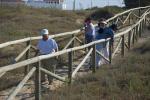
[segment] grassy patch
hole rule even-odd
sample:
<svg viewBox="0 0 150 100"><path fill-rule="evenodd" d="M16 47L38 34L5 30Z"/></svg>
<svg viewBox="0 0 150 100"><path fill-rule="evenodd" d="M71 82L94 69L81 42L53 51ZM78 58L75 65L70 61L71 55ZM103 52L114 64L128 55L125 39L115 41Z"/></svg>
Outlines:
<svg viewBox="0 0 150 100"><path fill-rule="evenodd" d="M0 8L0 23L1 21L0 28L0 35L7 37L11 37L11 39L15 38L16 39L15 37L24 36L26 37L32 35L30 36L35 36L39 35L39 30L43 28L45 28L49 29L50 34L55 34L74 30L80 28L82 25L83 20L88 16L89 12L87 11L84 12L82 11L73 12L69 11L65 11L54 9L43 8L37 9L24 6L6 6L2 5ZM10 39L8 38L6 41L7 41ZM4 41L5 43L5 39L3 39Z"/></svg>
<svg viewBox="0 0 150 100"><path fill-rule="evenodd" d="M124 9L116 6L107 6L103 8L96 8L95 9L93 8L94 11L93 11L93 13L90 15L94 20L99 20L100 18L104 18L107 19L114 16L114 15L118 13L123 12L124 10ZM95 10L96 9L96 10Z"/></svg>
<svg viewBox="0 0 150 100"><path fill-rule="evenodd" d="M111 66L107 65L103 66L98 70L97 69L97 73L88 75L82 78L78 78L75 82L74 84L69 87L67 86L59 90L53 92L49 94L43 96L43 100L51 99L54 100L149 100L150 98L150 49L150 41L146 41L146 42L137 46L131 51L123 58L119 58L115 59L113 64Z"/></svg>

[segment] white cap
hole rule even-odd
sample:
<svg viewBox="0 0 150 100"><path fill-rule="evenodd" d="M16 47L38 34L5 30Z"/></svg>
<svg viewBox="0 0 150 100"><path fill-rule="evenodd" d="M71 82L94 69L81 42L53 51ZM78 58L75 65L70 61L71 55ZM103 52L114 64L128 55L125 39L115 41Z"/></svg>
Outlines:
<svg viewBox="0 0 150 100"><path fill-rule="evenodd" d="M48 35L49 33L48 29L42 29L40 33L42 35Z"/></svg>
<svg viewBox="0 0 150 100"><path fill-rule="evenodd" d="M107 22L106 21L102 21L99 23L107 24Z"/></svg>

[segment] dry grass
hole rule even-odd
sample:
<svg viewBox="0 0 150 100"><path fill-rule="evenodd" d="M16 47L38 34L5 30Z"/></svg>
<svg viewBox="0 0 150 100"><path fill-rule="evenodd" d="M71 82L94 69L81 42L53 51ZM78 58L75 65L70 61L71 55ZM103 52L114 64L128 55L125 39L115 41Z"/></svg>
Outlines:
<svg viewBox="0 0 150 100"><path fill-rule="evenodd" d="M47 8L37 9L24 6L11 6L1 5L0 8L0 43L4 43L5 42L22 38L32 36L38 36L39 34L39 30L41 30L43 28L48 28L50 32L50 34L56 34L68 31L71 31L82 27L82 22L83 24L84 19L97 9L91 11L91 10L74 11L76 12L69 11L65 11L53 9L45 9ZM26 47L21 45L21 46L16 45L10 46L6 48L0 50L0 66L11 64L15 58L15 57ZM12 86L13 85L18 83L21 79L23 75L23 69L21 69L21 72L19 68L17 71L13 71L5 74L5 76L0 79L0 90L5 89ZM66 39L68 40L62 40L59 44L60 49L62 49L66 43L70 40ZM65 63L64 59L66 58L67 59L66 55L64 55L61 60L63 60L61 62ZM9 83L10 84L5 84L5 83Z"/></svg>
<svg viewBox="0 0 150 100"><path fill-rule="evenodd" d="M114 62L110 67L109 65L103 66L98 70L96 74L91 74L86 76L82 78L77 79L74 84L69 87L67 86L59 90L51 92L46 95L43 95L43 100L49 100L47 99L56 100L149 100L150 98L150 41L146 41L146 42L140 45L139 44L123 58L118 57L118 58L114 60Z"/></svg>
<svg viewBox="0 0 150 100"><path fill-rule="evenodd" d="M88 11L82 12L84 11L79 11L75 12L58 10L54 9L36 9L28 7L22 6L10 6L12 7L6 6L1 6L0 9L0 17L1 21L0 28L0 35L3 35L8 38L7 41L9 40L25 37L32 35L37 36L40 29L44 28L48 28L50 33L53 34L55 34L63 32L70 31L80 28L82 25L83 20L88 16L89 12ZM3 41L1 40L1 42L5 42Z"/></svg>

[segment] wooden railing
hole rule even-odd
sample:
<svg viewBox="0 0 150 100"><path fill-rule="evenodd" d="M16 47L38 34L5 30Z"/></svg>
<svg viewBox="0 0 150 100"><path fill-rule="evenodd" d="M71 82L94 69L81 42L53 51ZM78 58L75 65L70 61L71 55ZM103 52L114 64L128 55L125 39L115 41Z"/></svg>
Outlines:
<svg viewBox="0 0 150 100"><path fill-rule="evenodd" d="M25 66L26 68L26 73L24 78L19 84L13 92L13 93L9 95L8 100L10 100L14 99L17 94L22 88L26 82L30 79L33 74L35 73L35 98L36 100L40 100L41 96L41 81L40 77L41 75L41 71L61 81L66 82L70 84L75 77L80 68L81 68L90 55L92 56L92 73L96 72L96 54L97 54L103 58L108 62L111 63L112 61L112 57L113 59L120 48L121 50L121 55L124 56L125 52L125 48L130 49L131 47L138 39L141 35L147 22L149 21L147 17L150 13L150 6L146 6L148 7L143 7L131 9L124 12L116 15L106 21L110 24L113 23L117 23L120 27L121 28L125 28L125 31L120 32L116 34L115 33L114 39L117 44L118 45L113 46L114 50L112 50L111 39L109 38L105 40L105 39L100 40L92 42L88 44L83 44L83 43L78 36L79 32L80 34L80 30L73 31L49 36L52 38L57 38L61 37L68 36L68 35L72 37L66 46L61 50L55 53L46 55L43 55L35 57L29 58L30 52L30 48L35 49L37 48L31 44L31 41L41 39L41 37L31 37L14 41L7 42L2 44L0 44L0 48L3 48L9 46L13 44L26 43L27 47L15 58L16 63L10 65L4 66L0 68L0 77L2 77L6 72L14 70ZM62 77L45 69L41 67L41 61L47 59L58 56L62 55L67 53L68 57L68 77ZM85 49L90 47L91 48L85 56L83 60L78 65L75 69L74 71L72 67L73 65L74 52L80 50L82 50L86 52ZM109 42L109 58L107 58L100 52L96 50L96 45L105 42ZM29 65L33 64L38 62L38 66L33 67L28 73L27 69ZM81 46L75 46L74 43L76 39L79 42ZM22 61L19 60L24 56L22 55L26 55L26 59ZM136 12L137 13L139 14L137 16ZM131 27L126 27L126 26L130 26Z"/></svg>

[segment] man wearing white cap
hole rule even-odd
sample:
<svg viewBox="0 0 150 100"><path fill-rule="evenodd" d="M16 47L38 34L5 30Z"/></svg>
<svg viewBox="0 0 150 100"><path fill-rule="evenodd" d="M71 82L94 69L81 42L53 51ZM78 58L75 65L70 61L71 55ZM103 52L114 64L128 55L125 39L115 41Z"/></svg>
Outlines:
<svg viewBox="0 0 150 100"><path fill-rule="evenodd" d="M49 37L48 35L49 33L47 29L41 29L43 30L39 33L42 35L42 39L40 40L39 41L37 47L40 55L44 55L51 54L58 51L58 46L55 40ZM44 60L42 62L42 67L52 72L54 72L56 66L56 62L57 63L55 58L52 58ZM45 74L43 73L41 73L41 82L45 82ZM52 77L48 75L48 80L50 85L52 81Z"/></svg>

